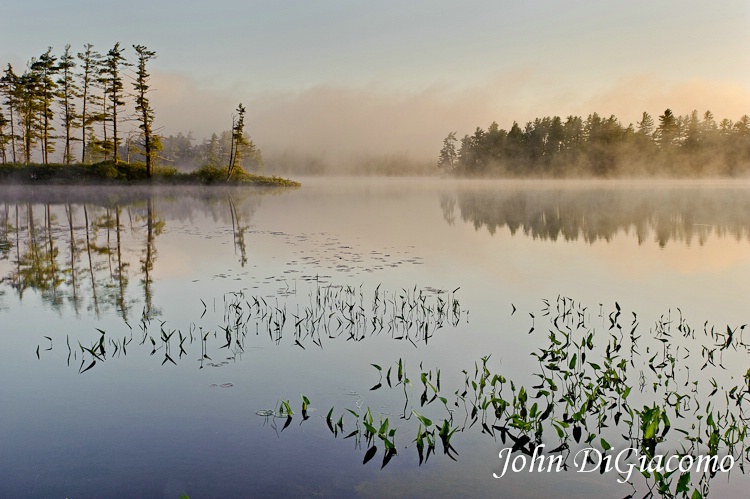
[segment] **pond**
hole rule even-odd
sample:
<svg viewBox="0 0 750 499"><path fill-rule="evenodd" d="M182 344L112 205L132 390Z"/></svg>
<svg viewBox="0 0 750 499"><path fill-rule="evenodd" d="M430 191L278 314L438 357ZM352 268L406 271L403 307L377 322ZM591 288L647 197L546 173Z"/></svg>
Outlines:
<svg viewBox="0 0 750 499"><path fill-rule="evenodd" d="M309 178L300 189L3 187L0 191L0 307L1 374L0 487L1 497L488 497L624 497L629 495L741 497L747 488L747 416L750 376L745 330L750 292L750 181L556 182L425 179ZM658 465L658 456L678 467L672 474Z"/></svg>

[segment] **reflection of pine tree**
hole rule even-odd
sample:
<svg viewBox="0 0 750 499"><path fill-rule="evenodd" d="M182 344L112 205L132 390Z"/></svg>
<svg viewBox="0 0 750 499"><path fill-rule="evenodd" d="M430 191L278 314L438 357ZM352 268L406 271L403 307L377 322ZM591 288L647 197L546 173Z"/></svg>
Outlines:
<svg viewBox="0 0 750 499"><path fill-rule="evenodd" d="M153 297L152 288L153 278L152 274L157 254L155 246L155 237L161 234L164 225L163 221L158 220L156 216L153 197L149 197L147 201L146 228L146 245L144 251L144 255L140 262L143 276L141 280L144 291L144 312L147 317L152 317L158 313L153 304Z"/></svg>
<svg viewBox="0 0 750 499"><path fill-rule="evenodd" d="M78 247L76 241L74 230L74 209L72 204L67 204L65 208L69 229L69 246L70 250L69 271L70 279L69 283L72 295L71 303L72 301L74 309L78 315L82 299L79 293L79 284L77 280Z"/></svg>
<svg viewBox="0 0 750 499"><path fill-rule="evenodd" d="M97 293L97 285L92 256L92 249L94 245L91 240L90 229L87 206L83 204L86 239L86 246L91 283L93 306L95 314L95 317L99 318L99 305Z"/></svg>
<svg viewBox="0 0 750 499"><path fill-rule="evenodd" d="M247 262L246 247L244 236L248 226L242 226L241 224L240 215L237 210L231 195L227 192L227 197L230 210L232 224L233 236L235 251L239 250L240 254L240 263L243 268Z"/></svg>
<svg viewBox="0 0 750 499"><path fill-rule="evenodd" d="M97 316L108 309L114 310L127 321L135 303L143 301L144 311L152 317L160 314L154 287L158 253L157 241L165 225L159 198L141 198L113 205L109 199L105 208L101 197L92 194L92 203L78 201L55 205L51 203L38 204L38 193L29 191L18 196L22 201L0 203L0 295L5 285L23 299L28 289L39 295L45 304L57 309L68 306L77 313L85 309ZM248 258L246 245L247 223L260 203L261 193L254 191L234 192L227 199L227 193L201 192L197 203L193 198L171 199L165 203L180 217L197 208L228 226L232 224L235 250L241 265L246 266ZM130 267L136 263L143 294L135 297L129 287ZM88 199L90 195L73 190L72 197Z"/></svg>
<svg viewBox="0 0 750 499"><path fill-rule="evenodd" d="M654 240L663 246L674 240L690 244L696 237L701 245L713 233L733 236L738 239L750 239L750 203L742 188L735 191L707 191L698 188L692 189L658 190L646 189L639 191L634 189L550 190L489 191L483 190L459 190L455 197L461 218L478 229L484 226L491 235L506 226L512 235L520 233L536 239L573 241L581 239L587 242L609 241L619 234L633 232L639 244ZM444 217L449 224L453 219L450 196L442 196L440 202Z"/></svg>

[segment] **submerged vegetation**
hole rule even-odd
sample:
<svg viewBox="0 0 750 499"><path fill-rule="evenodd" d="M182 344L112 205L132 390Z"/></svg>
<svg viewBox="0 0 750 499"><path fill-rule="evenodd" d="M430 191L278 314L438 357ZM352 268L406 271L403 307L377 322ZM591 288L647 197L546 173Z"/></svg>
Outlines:
<svg viewBox="0 0 750 499"><path fill-rule="evenodd" d="M718 123L710 111L706 111L701 117L697 111L685 116L677 116L668 108L658 119L658 126L649 113L643 112L641 119L636 125L625 126L613 115L606 118L594 112L585 119L580 116L569 116L564 120L558 116L538 118L522 127L515 121L508 132L493 122L486 131L478 127L473 135L464 135L457 149L456 133L452 132L445 139L439 155L438 168L466 176L551 177L665 176L684 177L709 176L740 176L750 173L750 116L744 115L735 122L724 118Z"/></svg>

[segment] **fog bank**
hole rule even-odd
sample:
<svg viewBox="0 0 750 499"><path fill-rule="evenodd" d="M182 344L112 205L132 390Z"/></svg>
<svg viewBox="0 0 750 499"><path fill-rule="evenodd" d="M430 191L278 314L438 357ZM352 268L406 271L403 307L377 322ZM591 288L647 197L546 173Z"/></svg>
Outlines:
<svg viewBox="0 0 750 499"><path fill-rule="evenodd" d="M555 76L528 67L471 87L439 82L425 88L397 89L378 83L359 88L330 84L319 84L299 91L252 93L237 85L227 88L212 88L208 82L198 82L176 73L156 73L153 98L158 124L165 134L192 131L198 142L212 133L230 128L233 109L241 100L248 108L247 129L270 166L288 163L314 163L325 169L350 169L365 162L402 160L418 165L435 162L443 139L449 132L456 130L458 137L472 133L478 124L485 127L495 120L502 128L510 128L514 120L522 124L539 116L587 115L595 111L603 116L616 115L626 125L637 122L644 110L656 116L669 107L677 114L709 110L716 116L734 119L750 112L750 87L728 82L697 79L673 82L649 74L633 75L596 88L579 88L549 83Z"/></svg>

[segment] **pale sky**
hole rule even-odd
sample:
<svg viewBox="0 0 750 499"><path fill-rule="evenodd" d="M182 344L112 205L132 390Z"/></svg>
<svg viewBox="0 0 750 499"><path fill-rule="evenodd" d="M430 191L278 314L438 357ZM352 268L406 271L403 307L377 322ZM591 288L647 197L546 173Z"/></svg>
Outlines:
<svg viewBox="0 0 750 499"><path fill-rule="evenodd" d="M605 1L551 0L527 2L497 0L367 1L347 0L295 1L183 0L178 2L150 1L71 0L67 1L4 0L0 22L0 65L11 63L18 69L51 46L58 55L68 43L78 52L88 42L104 53L119 40L133 58L132 44L144 44L159 56L151 65L157 123L166 135L192 131L198 139L230 127L232 112L240 101L248 107L248 130L265 154L286 150L332 157L362 154L407 154L418 158L436 156L444 136L454 130L461 136L496 120L503 128L547 115L615 114L626 125L637 120L643 110L656 116L669 106L678 114L709 109L719 118L736 119L750 111L750 4L747 0L711 1Z"/></svg>

